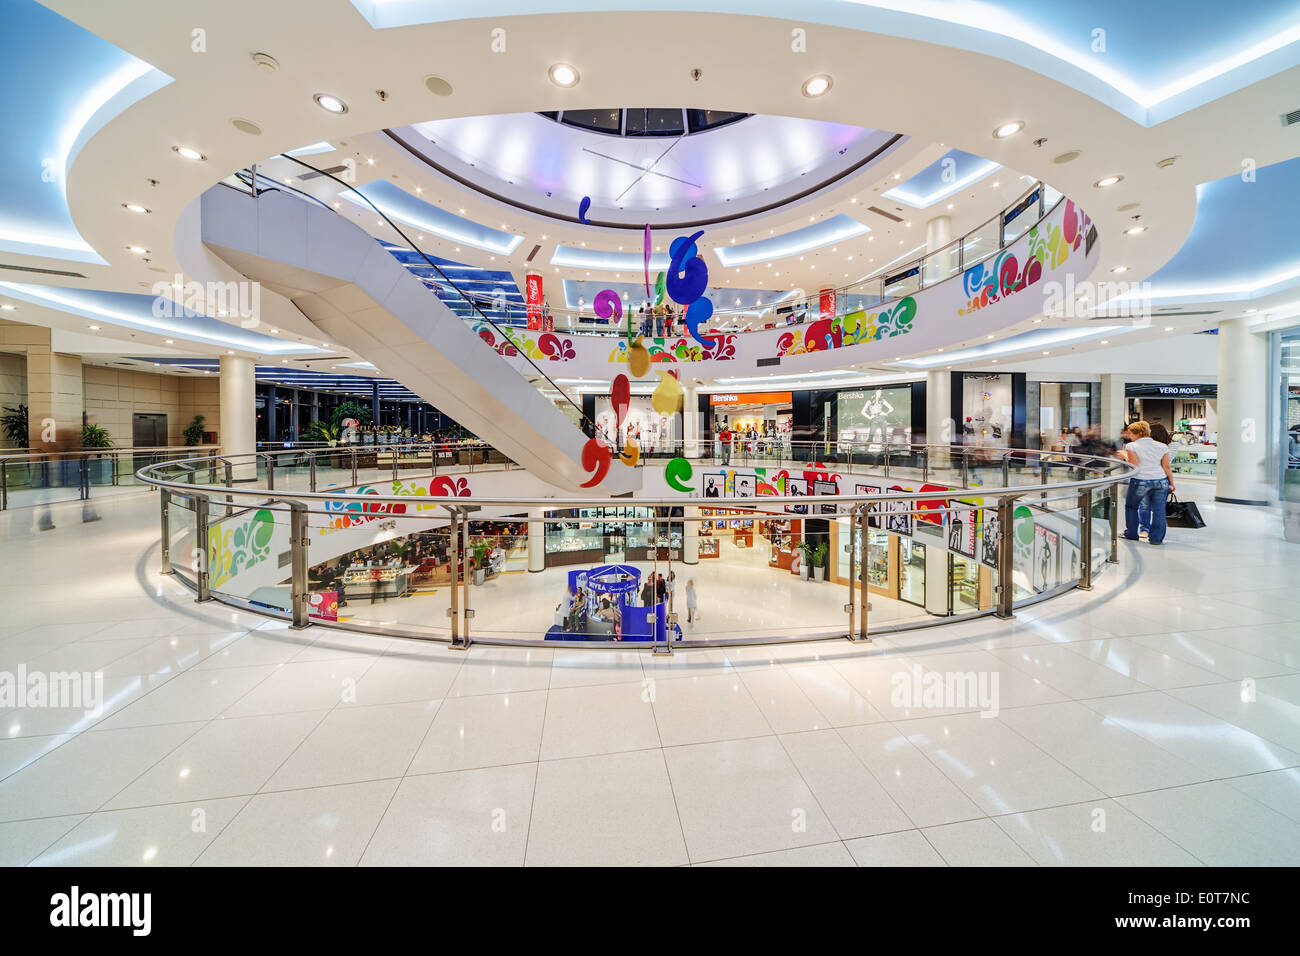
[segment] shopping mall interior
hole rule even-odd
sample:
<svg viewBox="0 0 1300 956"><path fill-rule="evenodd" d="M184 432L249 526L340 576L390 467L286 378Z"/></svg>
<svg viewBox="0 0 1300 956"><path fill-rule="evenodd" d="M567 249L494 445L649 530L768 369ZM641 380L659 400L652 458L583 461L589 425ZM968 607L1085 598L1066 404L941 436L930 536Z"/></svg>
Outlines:
<svg viewBox="0 0 1300 956"><path fill-rule="evenodd" d="M2 0L0 46L8 104L0 202L0 863L10 866L1293 866L1300 863L1300 39L1297 0L1255 0L1251 17L1231 5L857 0L541 3L410 0Z"/></svg>

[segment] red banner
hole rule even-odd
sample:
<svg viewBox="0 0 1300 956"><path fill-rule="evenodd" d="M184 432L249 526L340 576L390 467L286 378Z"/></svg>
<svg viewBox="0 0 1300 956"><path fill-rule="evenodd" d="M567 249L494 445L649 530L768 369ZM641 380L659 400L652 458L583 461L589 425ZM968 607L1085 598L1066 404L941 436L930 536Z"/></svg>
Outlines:
<svg viewBox="0 0 1300 956"><path fill-rule="evenodd" d="M836 291L833 289L822 289L820 292L820 300L819 309L821 318L830 318L835 316L837 303L836 300Z"/></svg>
<svg viewBox="0 0 1300 956"><path fill-rule="evenodd" d="M543 277L539 274L530 273L526 277L526 286L525 293L527 326L529 330L543 330Z"/></svg>

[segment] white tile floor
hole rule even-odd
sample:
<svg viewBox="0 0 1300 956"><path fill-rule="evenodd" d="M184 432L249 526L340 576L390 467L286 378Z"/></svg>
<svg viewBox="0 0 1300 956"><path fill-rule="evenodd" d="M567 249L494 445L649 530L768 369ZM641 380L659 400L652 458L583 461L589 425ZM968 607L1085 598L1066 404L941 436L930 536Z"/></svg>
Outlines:
<svg viewBox="0 0 1300 956"><path fill-rule="evenodd" d="M1300 547L1283 542L1277 512L1201 503L1209 528L1172 531L1164 549L1123 543L1122 562L1089 594L1073 592L1003 622L988 620L878 639L869 649L845 643L683 651L666 660L635 651L476 648L460 654L436 645L288 628L217 605L196 606L186 589L156 574L156 499L146 494L97 501L98 521L83 524L80 504L53 506L54 530L42 532L30 509L0 513L0 670L102 670L107 701L101 716L74 710L0 710L0 864L589 864L877 865L1300 864ZM998 676L998 715L983 717L969 701L938 707L891 699L894 677L915 667L927 674L973 673Z"/></svg>

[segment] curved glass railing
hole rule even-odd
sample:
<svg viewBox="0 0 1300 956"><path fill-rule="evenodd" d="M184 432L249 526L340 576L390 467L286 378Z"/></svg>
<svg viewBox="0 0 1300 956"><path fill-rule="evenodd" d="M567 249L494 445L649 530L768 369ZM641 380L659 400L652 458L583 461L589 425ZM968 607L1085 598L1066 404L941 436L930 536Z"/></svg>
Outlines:
<svg viewBox="0 0 1300 956"><path fill-rule="evenodd" d="M665 492L620 499L587 494L563 498L523 495L516 466L483 447L456 450L417 444L380 449L345 447L269 451L250 456L208 456L146 466L137 477L161 490L162 569L192 586L199 601L217 600L306 626L340 627L366 633L445 641L459 648L473 642L552 646L672 648L848 638L856 640L984 615L1013 616L1017 608L1082 587L1116 559L1117 487L1133 470L1120 460L1018 449L907 445L873 461L866 455L814 461L817 447L793 447L751 464L718 453L711 444L690 447L690 496ZM257 482L236 479L251 471Z"/></svg>
<svg viewBox="0 0 1300 956"><path fill-rule="evenodd" d="M162 462L194 457L198 453L211 455L219 451L219 445L110 448L85 449L47 452L21 449L0 449L0 510L90 499L126 489L143 487L136 473L141 469Z"/></svg>

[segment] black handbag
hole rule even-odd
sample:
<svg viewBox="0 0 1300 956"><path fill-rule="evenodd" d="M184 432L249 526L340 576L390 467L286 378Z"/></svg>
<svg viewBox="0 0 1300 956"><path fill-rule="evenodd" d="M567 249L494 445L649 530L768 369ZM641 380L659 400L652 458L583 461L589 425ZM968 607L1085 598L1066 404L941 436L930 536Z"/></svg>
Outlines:
<svg viewBox="0 0 1300 956"><path fill-rule="evenodd" d="M1198 529L1206 526L1196 503L1179 501L1171 490L1166 501L1166 522L1168 526Z"/></svg>

